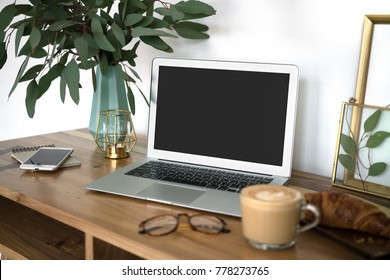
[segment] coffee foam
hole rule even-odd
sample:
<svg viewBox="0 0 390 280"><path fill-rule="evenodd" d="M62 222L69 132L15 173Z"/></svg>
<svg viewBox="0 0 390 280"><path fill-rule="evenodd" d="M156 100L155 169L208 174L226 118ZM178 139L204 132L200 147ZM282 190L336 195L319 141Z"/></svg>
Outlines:
<svg viewBox="0 0 390 280"><path fill-rule="evenodd" d="M247 190L243 190L244 195L246 195L257 200L265 201L270 202L284 202L295 201L301 198L301 194L298 191L291 189L286 188L288 187L269 185L258 185L254 186L250 186Z"/></svg>
<svg viewBox="0 0 390 280"><path fill-rule="evenodd" d="M292 199L296 196L290 193L279 191L261 191L257 193L256 192L255 197L258 199L269 201L288 201Z"/></svg>

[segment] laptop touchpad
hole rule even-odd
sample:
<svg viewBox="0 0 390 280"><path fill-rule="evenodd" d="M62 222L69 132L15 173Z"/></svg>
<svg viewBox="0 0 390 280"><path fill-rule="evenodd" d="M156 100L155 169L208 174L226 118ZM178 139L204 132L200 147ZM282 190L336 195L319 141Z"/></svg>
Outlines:
<svg viewBox="0 0 390 280"><path fill-rule="evenodd" d="M161 183L154 183L154 184L142 191L137 194L147 199L157 201L162 201L176 203L184 204L188 204L192 202L206 192L202 190L196 190L191 188L179 187L165 184Z"/></svg>

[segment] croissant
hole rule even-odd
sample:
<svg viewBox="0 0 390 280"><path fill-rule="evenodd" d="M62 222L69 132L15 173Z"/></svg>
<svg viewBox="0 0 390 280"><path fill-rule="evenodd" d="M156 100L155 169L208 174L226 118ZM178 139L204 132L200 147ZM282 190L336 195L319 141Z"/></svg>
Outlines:
<svg viewBox="0 0 390 280"><path fill-rule="evenodd" d="M354 197L348 194L334 191L323 191L325 192L311 193L305 193L304 195L307 202L318 207L321 212L321 224L337 228L352 229L390 238L390 218L377 207L356 197ZM305 217L311 221L312 218L308 212Z"/></svg>

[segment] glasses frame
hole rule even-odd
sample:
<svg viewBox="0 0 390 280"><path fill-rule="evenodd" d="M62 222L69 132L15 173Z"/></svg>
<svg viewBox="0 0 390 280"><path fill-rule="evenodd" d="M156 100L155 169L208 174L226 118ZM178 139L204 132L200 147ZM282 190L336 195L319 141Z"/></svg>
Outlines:
<svg viewBox="0 0 390 280"><path fill-rule="evenodd" d="M176 215L159 215L155 216L143 221L139 224L139 234L146 234L150 236L157 237L166 235L170 234L174 232L178 229L180 222L180 218L182 217L186 217L186 220L192 230L211 235L222 233L229 233L230 229L226 227L226 223L223 219L213 215L198 214L190 215L186 213L180 213ZM165 233L159 234L151 234L150 231L146 230L145 227L146 223L150 221L161 217L171 217L175 218L176 222L176 223L175 227L171 230ZM217 219L221 224L222 225L219 231L215 232L209 232L200 230L194 226L191 222L191 218L192 219L199 216L203 216Z"/></svg>

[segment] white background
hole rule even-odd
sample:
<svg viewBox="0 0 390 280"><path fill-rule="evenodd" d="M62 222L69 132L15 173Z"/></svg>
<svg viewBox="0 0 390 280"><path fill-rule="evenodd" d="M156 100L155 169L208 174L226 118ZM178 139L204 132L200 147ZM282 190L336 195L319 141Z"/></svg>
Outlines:
<svg viewBox="0 0 390 280"><path fill-rule="evenodd" d="M293 168L326 176L331 176L341 102L346 101L354 95L357 73L364 15L369 14L390 14L390 1L385 0L203 0L217 9L217 15L203 21L210 27L211 39L204 41L193 41L182 39L169 41L175 52L171 54L162 53L147 46L139 48L136 69L143 79L141 87L147 95L149 88L151 62L154 57L159 56L265 62L292 63L300 68L300 86ZM83 73L80 105L76 106L68 95L64 105L60 100L58 83L53 85L49 90L37 103L35 117L31 120L27 115L24 102L25 94L25 85L19 85L9 100L8 94L21 63L21 59L15 59L10 51L7 63L0 72L0 140L13 139L26 136L84 127L88 125L92 94L92 87L90 82L90 72ZM148 108L140 95L136 93L137 109L134 119L137 134L146 134L146 128ZM0 9L12 2L7 0L0 3ZM388 46L381 51L389 51ZM383 76L384 81L389 77Z"/></svg>
<svg viewBox="0 0 390 280"><path fill-rule="evenodd" d="M181 279L228 280L232 279L237 280L269 280L298 279L305 280L314 279L318 280L343 279L365 280L371 278L375 275L386 275L386 260L368 260L362 261L340 260L299 260L295 261L287 260L184 260L168 260L158 261L154 260L108 261L57 261L2 261L2 267L1 274L2 280L14 280L25 279L50 280L54 278L59 280L78 279L108 279L115 280L120 279L125 280L129 279L138 280L158 280L162 279L172 280ZM243 267L257 272L266 268L269 273L265 275L254 274L246 275L247 270L242 270ZM129 267L134 275L124 275L123 271L127 272ZM176 271L181 271L183 275L175 275ZM167 273L158 273L163 271L164 267ZM204 270L206 274L198 273ZM229 273L229 267L233 269Z"/></svg>

